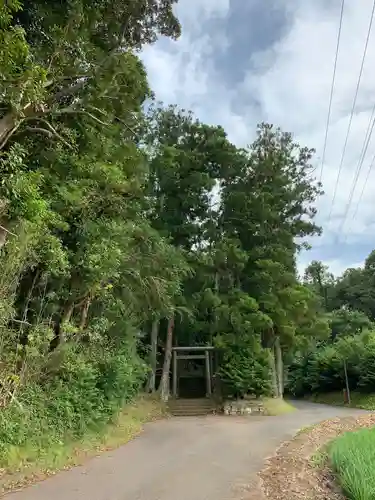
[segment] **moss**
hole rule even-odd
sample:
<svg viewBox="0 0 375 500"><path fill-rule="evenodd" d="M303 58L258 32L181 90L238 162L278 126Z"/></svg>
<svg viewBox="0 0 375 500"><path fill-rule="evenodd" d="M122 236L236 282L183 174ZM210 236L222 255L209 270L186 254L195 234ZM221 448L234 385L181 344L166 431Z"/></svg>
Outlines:
<svg viewBox="0 0 375 500"><path fill-rule="evenodd" d="M267 415L274 416L286 414L294 412L296 408L282 398L264 398L263 401L264 408Z"/></svg>

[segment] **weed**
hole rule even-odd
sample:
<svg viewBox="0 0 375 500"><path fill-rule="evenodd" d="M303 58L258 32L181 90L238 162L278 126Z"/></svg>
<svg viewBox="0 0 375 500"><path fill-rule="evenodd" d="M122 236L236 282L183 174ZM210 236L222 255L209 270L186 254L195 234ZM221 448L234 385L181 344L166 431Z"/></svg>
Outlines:
<svg viewBox="0 0 375 500"><path fill-rule="evenodd" d="M328 446L324 446L318 450L312 456L310 460L312 466L317 468L321 468L325 465L326 465L329 459L329 455L327 447Z"/></svg>

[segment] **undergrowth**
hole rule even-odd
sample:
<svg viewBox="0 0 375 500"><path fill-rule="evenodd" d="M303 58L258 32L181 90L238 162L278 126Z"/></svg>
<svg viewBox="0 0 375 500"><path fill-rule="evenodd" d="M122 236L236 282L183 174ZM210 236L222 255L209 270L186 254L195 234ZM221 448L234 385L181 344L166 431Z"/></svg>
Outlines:
<svg viewBox="0 0 375 500"><path fill-rule="evenodd" d="M357 391L353 391L351 394L351 401L350 405L344 402L343 392L336 392L317 394L309 397L308 399L315 402L320 403L333 405L338 406L346 406L350 407L363 409L368 410L375 410L375 394L369 393L361 393Z"/></svg>
<svg viewBox="0 0 375 500"><path fill-rule="evenodd" d="M129 345L124 344L115 348L83 348L76 345L65 346L59 364L55 365L53 376L46 372L45 377L35 382L30 381L20 389L12 403L1 409L0 416L0 467L7 472L12 472L38 465L54 468L67 459L71 446L97 436L102 436L107 432L108 426L116 425L123 408L133 400L139 392L143 383L146 369L143 363Z"/></svg>

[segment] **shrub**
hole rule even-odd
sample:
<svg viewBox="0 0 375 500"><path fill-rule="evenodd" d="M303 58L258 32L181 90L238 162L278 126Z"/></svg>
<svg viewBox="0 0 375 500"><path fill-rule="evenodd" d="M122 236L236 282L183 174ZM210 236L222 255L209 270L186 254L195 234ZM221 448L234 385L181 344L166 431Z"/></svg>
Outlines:
<svg viewBox="0 0 375 500"><path fill-rule="evenodd" d="M67 441L81 439L88 433L99 429L114 419L125 403L130 401L140 390L145 378L146 368L131 345L125 343L110 348L96 347L84 348L78 345L65 345L58 369L51 378L47 376L43 383L30 383L21 389L13 403L0 411L0 465L6 467L15 455L24 455L28 461L41 458L51 446L61 446Z"/></svg>
<svg viewBox="0 0 375 500"><path fill-rule="evenodd" d="M333 343L323 344L306 354L298 356L289 368L288 385L287 389L295 396L301 396L311 393L321 393L341 391L345 386L344 362L346 365L350 388L353 390L357 389L363 392L370 392L375 391L375 332L366 332L352 337L340 338Z"/></svg>
<svg viewBox="0 0 375 500"><path fill-rule="evenodd" d="M253 346L233 345L224 352L224 359L219 371L219 375L224 384L224 391L228 393L232 396L242 397L246 394L251 394L256 396L267 395L271 394L271 382L269 356L269 352L259 346Z"/></svg>

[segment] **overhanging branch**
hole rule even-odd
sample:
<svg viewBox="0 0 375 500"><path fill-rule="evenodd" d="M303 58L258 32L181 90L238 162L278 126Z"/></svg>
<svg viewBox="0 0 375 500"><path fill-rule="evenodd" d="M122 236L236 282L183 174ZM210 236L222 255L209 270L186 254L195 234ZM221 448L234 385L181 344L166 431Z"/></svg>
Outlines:
<svg viewBox="0 0 375 500"><path fill-rule="evenodd" d="M16 234L13 233L0 224L0 229L13 236L16 237Z"/></svg>

